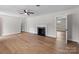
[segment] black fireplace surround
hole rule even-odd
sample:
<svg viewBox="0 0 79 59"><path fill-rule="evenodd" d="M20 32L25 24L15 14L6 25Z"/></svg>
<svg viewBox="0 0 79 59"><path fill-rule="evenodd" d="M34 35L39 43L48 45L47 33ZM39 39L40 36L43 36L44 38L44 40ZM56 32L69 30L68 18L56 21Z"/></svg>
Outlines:
<svg viewBox="0 0 79 59"><path fill-rule="evenodd" d="M45 27L37 27L37 34L41 36L46 36L46 31Z"/></svg>

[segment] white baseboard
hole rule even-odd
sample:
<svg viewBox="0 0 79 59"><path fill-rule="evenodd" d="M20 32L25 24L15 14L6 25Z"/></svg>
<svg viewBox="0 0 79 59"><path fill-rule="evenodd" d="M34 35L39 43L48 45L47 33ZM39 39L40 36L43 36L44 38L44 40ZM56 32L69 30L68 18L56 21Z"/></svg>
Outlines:
<svg viewBox="0 0 79 59"><path fill-rule="evenodd" d="M46 36L54 38L56 38L56 36L54 35L46 35Z"/></svg>
<svg viewBox="0 0 79 59"><path fill-rule="evenodd" d="M71 40L78 43L79 45L79 41L75 40Z"/></svg>
<svg viewBox="0 0 79 59"><path fill-rule="evenodd" d="M17 32L15 33L5 33L1 35L3 36L15 34L17 34L21 32Z"/></svg>

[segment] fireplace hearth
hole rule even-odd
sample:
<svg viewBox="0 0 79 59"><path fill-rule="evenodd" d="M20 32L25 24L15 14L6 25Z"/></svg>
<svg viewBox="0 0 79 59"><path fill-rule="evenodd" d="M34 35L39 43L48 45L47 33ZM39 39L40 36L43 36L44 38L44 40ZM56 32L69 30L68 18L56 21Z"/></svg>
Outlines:
<svg viewBox="0 0 79 59"><path fill-rule="evenodd" d="M46 31L45 27L37 27L37 34L41 36L46 36Z"/></svg>

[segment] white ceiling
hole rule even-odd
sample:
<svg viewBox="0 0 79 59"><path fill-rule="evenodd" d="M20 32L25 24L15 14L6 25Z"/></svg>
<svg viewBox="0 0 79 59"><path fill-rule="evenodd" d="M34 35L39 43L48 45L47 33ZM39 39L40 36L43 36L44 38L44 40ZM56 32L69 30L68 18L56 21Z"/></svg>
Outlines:
<svg viewBox="0 0 79 59"><path fill-rule="evenodd" d="M69 9L79 7L78 5L42 5L39 7L34 6L36 5L0 5L0 11L1 11L14 14L20 14L21 11L22 13L24 9L30 9L34 11L35 13L35 15L43 14L50 13L57 12Z"/></svg>

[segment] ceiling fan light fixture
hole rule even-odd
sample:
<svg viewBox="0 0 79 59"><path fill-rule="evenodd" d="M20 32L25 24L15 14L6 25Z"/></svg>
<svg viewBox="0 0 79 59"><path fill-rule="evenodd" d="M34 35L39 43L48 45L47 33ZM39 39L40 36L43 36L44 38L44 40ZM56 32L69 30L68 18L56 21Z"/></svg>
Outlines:
<svg viewBox="0 0 79 59"><path fill-rule="evenodd" d="M27 13L23 13L26 15L27 15Z"/></svg>

